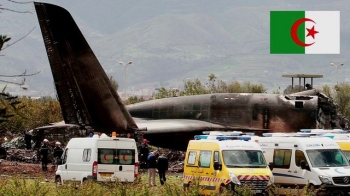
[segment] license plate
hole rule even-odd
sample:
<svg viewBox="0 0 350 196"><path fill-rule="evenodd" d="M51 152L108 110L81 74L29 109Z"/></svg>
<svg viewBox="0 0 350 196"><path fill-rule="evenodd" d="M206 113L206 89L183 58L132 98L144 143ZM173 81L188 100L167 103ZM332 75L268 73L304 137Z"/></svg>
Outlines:
<svg viewBox="0 0 350 196"><path fill-rule="evenodd" d="M262 193L262 190L255 190L255 193Z"/></svg>
<svg viewBox="0 0 350 196"><path fill-rule="evenodd" d="M110 173L100 173L100 176L103 177L111 177L113 175Z"/></svg>

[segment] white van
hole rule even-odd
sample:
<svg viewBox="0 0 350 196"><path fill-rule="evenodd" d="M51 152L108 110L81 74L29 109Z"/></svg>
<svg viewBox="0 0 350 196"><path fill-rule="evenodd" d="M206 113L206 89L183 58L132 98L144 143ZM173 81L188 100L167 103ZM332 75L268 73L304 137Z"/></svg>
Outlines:
<svg viewBox="0 0 350 196"><path fill-rule="evenodd" d="M338 191L343 192L346 196L350 190L350 169L349 162L335 141L326 137L252 137L250 141L254 142L258 142L262 149L267 160L272 163L273 167L274 182L283 186L284 187L295 187L296 185L300 188L303 188L309 182L311 187L317 188L323 186L328 191Z"/></svg>
<svg viewBox="0 0 350 196"><path fill-rule="evenodd" d="M69 181L80 181L81 183L87 180L104 181L110 181L133 182L138 174L138 152L136 143L134 139L124 138L116 138L106 136L103 138L72 138L67 145L65 150L61 158L62 160L56 171L55 181L59 184Z"/></svg>

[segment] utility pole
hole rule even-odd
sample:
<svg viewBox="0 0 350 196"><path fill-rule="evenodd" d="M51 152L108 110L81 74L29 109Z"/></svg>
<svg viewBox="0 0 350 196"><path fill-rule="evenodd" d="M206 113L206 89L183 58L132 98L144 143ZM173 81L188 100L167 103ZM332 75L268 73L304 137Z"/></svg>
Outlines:
<svg viewBox="0 0 350 196"><path fill-rule="evenodd" d="M342 63L338 65L333 64L335 63L330 63L331 66L335 66L336 68L336 70L337 74L336 72L337 76L336 74L337 82L337 86L338 84L338 69L339 67L345 65Z"/></svg>
<svg viewBox="0 0 350 196"><path fill-rule="evenodd" d="M129 63L124 64L124 63L120 61L119 64L122 65L123 65L124 69L124 90L123 95L124 93L124 99L126 100L127 99L126 90L126 77L127 67L132 64L132 61L127 62Z"/></svg>

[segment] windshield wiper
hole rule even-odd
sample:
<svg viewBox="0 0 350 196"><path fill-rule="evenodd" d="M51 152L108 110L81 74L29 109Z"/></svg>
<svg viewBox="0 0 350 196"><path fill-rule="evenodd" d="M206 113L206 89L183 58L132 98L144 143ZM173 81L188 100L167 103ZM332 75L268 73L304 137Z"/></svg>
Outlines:
<svg viewBox="0 0 350 196"><path fill-rule="evenodd" d="M244 167L251 168L265 168L268 166L264 165L248 165L250 166L246 166Z"/></svg>
<svg viewBox="0 0 350 196"><path fill-rule="evenodd" d="M246 166L233 165L227 164L226 165L226 166L232 168L230 167L237 168L245 168Z"/></svg>

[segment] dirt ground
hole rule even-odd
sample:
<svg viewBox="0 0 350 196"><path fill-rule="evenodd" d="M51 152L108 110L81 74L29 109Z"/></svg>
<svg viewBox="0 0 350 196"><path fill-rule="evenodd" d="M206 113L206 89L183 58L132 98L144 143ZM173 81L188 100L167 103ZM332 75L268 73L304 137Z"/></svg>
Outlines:
<svg viewBox="0 0 350 196"><path fill-rule="evenodd" d="M2 160L0 164L0 177L3 178L9 177L20 176L26 178L37 178L42 177L47 179L50 181L54 181L55 174L56 170L55 166L51 164L48 165L48 171L42 171L41 164L37 164L21 162L13 161ZM182 166L178 166L176 164L173 168L176 170L171 170L171 168L169 168L168 175L182 175L182 172L177 171L183 169ZM146 172L146 170L140 170L141 174Z"/></svg>
<svg viewBox="0 0 350 196"><path fill-rule="evenodd" d="M29 178L47 177L45 178L48 179L54 179L54 177L56 169L52 164L48 165L48 171L42 171L41 166L41 164L36 164L20 162L2 160L0 164L0 177L6 177L21 176Z"/></svg>

